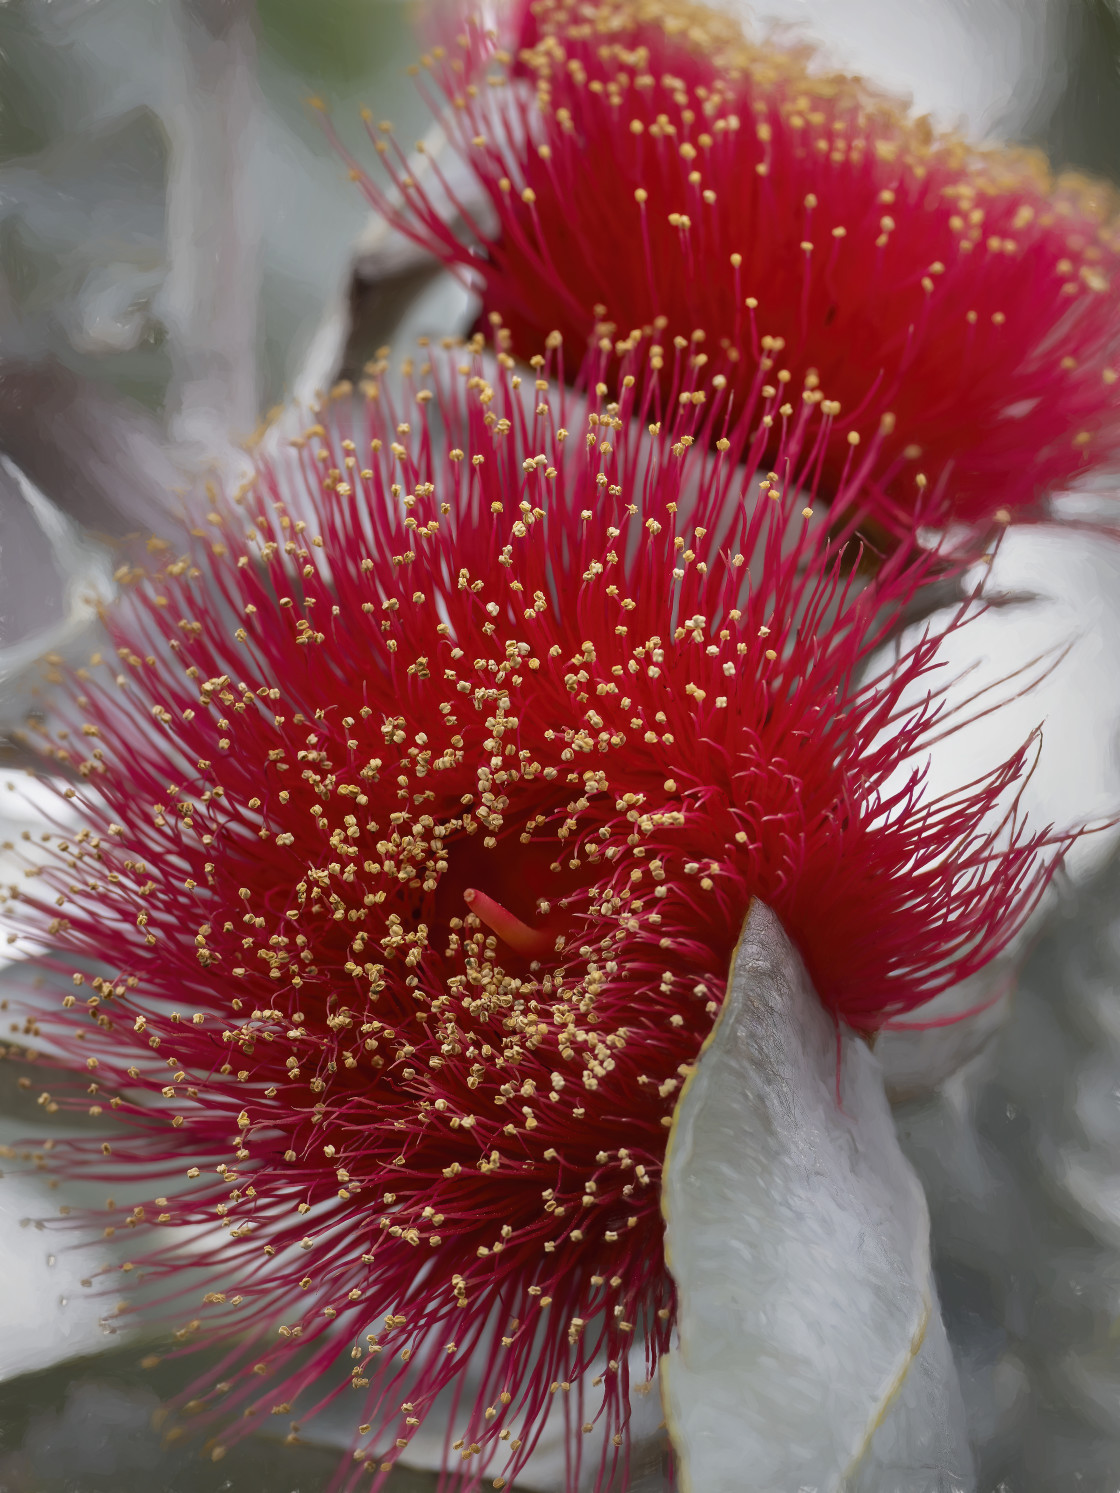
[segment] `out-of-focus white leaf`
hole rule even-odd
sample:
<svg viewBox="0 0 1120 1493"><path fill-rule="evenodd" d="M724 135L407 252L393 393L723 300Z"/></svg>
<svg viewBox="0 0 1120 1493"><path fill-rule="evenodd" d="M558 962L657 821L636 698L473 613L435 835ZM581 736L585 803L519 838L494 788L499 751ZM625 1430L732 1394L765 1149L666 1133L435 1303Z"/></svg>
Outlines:
<svg viewBox="0 0 1120 1493"><path fill-rule="evenodd" d="M913 98L917 111L931 113L941 126L964 126L977 135L1022 133L1045 88L1051 97L1060 85L1060 9L1051 0L866 0L736 0L736 7L755 21L781 21L824 43L828 60L838 67L864 75L876 85Z"/></svg>
<svg viewBox="0 0 1120 1493"><path fill-rule="evenodd" d="M164 116L172 144L168 191L168 270L160 305L172 339L174 369L171 401L179 407L171 426L177 437L209 454L224 454L225 442L247 440L259 419L256 339L260 270L255 204L247 173L257 97L252 0L176 0L169 8L169 46L179 48L180 64Z"/></svg>
<svg viewBox="0 0 1120 1493"><path fill-rule="evenodd" d="M35 569L30 583L49 589L48 603L14 603L0 640L0 725L20 725L29 703L28 694L38 676L37 663L45 652L66 650L82 641L96 616L98 605L112 593L113 580L106 553L90 541L82 539L72 523L52 506L8 458L0 455L0 499L7 514L18 515L24 525L36 524L43 543L33 555L29 545L10 553L0 552L0 580L13 568L26 564ZM22 581L12 589L13 598L20 600ZM0 617L6 606L0 595ZM35 626L36 612L42 621Z"/></svg>
<svg viewBox="0 0 1120 1493"><path fill-rule="evenodd" d="M61 621L65 612L65 580L55 553L55 547L45 532L34 509L25 499L14 467L9 463L0 468L0 650L11 647L27 636L39 634Z"/></svg>
<svg viewBox="0 0 1120 1493"><path fill-rule="evenodd" d="M105 1337L98 1318L105 1304L83 1290L80 1280L92 1266L88 1255L62 1252L57 1236L48 1235L32 1221L48 1211L44 1193L22 1178L9 1174L0 1178L0 1301L0 1381L104 1346Z"/></svg>
<svg viewBox="0 0 1120 1493"><path fill-rule="evenodd" d="M942 1328L930 1269L927 1210L921 1187L898 1146L877 1063L863 1040L835 1027L810 986L803 966L773 914L755 902L734 957L724 1010L677 1107L663 1185L667 1256L678 1290L678 1341L663 1369L665 1403L687 1493L742 1493L745 1477L753 1493L786 1493L803 1488L819 1493L869 1493L889 1486L893 1493L932 1493L973 1485L958 1384Z"/></svg>
<svg viewBox="0 0 1120 1493"><path fill-rule="evenodd" d="M61 823L78 824L78 816L69 803L64 802L46 781L21 768L8 768L0 773L0 908L5 900L5 889L11 886L19 887L24 880L25 869L44 862L42 837ZM7 928L0 913L0 932L6 932ZM4 967L0 953L0 971Z"/></svg>
<svg viewBox="0 0 1120 1493"><path fill-rule="evenodd" d="M45 495L72 518L96 532L165 531L171 528L189 477L166 451L163 433L154 418L130 400L78 376L52 358L37 362L11 359L0 361L0 446Z"/></svg>
<svg viewBox="0 0 1120 1493"><path fill-rule="evenodd" d="M4 327L3 353L31 355L72 346L82 352L131 351L155 328L148 306L162 275L164 228L162 196L165 144L159 122L152 110L138 106L117 119L66 135L37 153L0 164L0 217L8 236L6 265L34 265L35 274L19 276Z"/></svg>
<svg viewBox="0 0 1120 1493"><path fill-rule="evenodd" d="M982 1488L1112 1490L1120 1463L1120 1219L1120 1138L1116 1123L1120 1085L1120 861L1115 860L1097 878L1079 883L1050 920L1020 976L1011 1017L986 1052L931 1099L896 1113L896 1124L927 1190L950 1338L960 1359L974 1442L982 1462Z"/></svg>
<svg viewBox="0 0 1120 1493"><path fill-rule="evenodd" d="M892 1103L912 1099L930 1093L985 1049L1011 1012L1018 959L1015 952L995 960L975 975L956 984L876 1036L875 1053L883 1073L886 1090Z"/></svg>
<svg viewBox="0 0 1120 1493"><path fill-rule="evenodd" d="M1120 538L1043 524L1008 529L987 572L983 597L995 603L942 640L939 670L924 687L947 687L946 706L958 711L953 722L976 719L945 735L928 754L928 796L949 792L990 771L1038 731L1037 763L1021 794L1020 808L1036 831L1052 825L1061 830L1106 822L1120 809ZM1120 840L1120 826L1083 836L1069 851L1064 868L1076 880L1084 880L1105 862ZM928 625L935 634L954 616L948 611L936 614ZM919 630L912 629L903 640L913 640Z"/></svg>
<svg viewBox="0 0 1120 1493"><path fill-rule="evenodd" d="M937 741L925 759L929 797L962 787L992 769L1037 731L1033 766L1018 808L1033 830L1094 828L1071 847L1064 862L1065 875L1079 885L1091 878L1116 850L1120 827L1107 822L1120 812L1120 537L1080 528L1039 525L1009 528L984 575L984 601L964 626L943 638L939 671L925 686L940 689L947 684L947 725L968 722ZM892 1100L909 1099L929 1092L982 1050L1012 1012L1016 972L1056 897L1053 890L1012 946L998 960L881 1034L876 1047ZM1086 494L1066 504L1070 517L1101 523L1115 501ZM1075 1192L1083 1185L1101 1202L1096 1179L1078 1177L1075 1166L1068 1179ZM937 634L956 613L944 609L924 624ZM992 816L992 825L1012 805L1013 788ZM913 642L921 629L914 626L903 638ZM911 762L900 769L899 780L914 768Z"/></svg>

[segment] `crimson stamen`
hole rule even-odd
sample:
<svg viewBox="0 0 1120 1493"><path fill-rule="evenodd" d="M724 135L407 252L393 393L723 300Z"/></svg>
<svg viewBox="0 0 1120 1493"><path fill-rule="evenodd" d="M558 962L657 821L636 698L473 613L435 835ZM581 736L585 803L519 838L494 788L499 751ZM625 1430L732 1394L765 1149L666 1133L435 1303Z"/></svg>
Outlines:
<svg viewBox="0 0 1120 1493"><path fill-rule="evenodd" d="M481 298L484 323L503 326L508 350L527 357L562 336L573 374L585 349L612 348L617 369L632 328L657 328L658 354L633 372L667 394L673 380L673 346L690 351L747 406L755 372L792 410L827 393L820 496L830 501L845 484L852 449L878 432L884 460L859 497L879 543L908 538L916 526L959 522L986 532L1007 517L1037 517L1050 494L1117 460L1120 365L1120 239L1111 189L1071 174L1052 178L1042 157L942 134L857 78L824 75L808 47L752 40L731 15L683 0L518 0L505 14L505 39L473 15L454 49L424 57L424 99L441 105L447 142L490 215L468 217L432 152L418 166L393 145L388 123L371 131L384 170L371 176L332 134L366 198L400 230L462 277Z"/></svg>
<svg viewBox="0 0 1120 1493"><path fill-rule="evenodd" d="M659 1173L682 1080L718 1013L736 933L754 896L779 917L836 1020L873 1032L982 966L1020 929L1060 860L1063 836L1028 832L1017 797L1030 771L1029 743L993 773L940 798L926 793L924 762L954 718L939 687L939 639L930 633L878 660L934 558L896 549L866 585L858 551L805 511L832 408L806 399L790 419L763 388L736 415L728 388L681 357L670 402L629 373L656 355L639 333L615 389L605 361L586 401L571 395L543 355L532 380L481 345L428 353L419 380L371 363L355 400L338 388L305 433L269 457L230 499L214 491L185 556L157 560L107 616L113 647L92 657L33 733L76 825L37 837L35 874L6 892L11 922L43 976L21 1029L71 1070L39 1103L114 1118L113 1130L58 1140L34 1161L131 1194L132 1274L178 1331L166 1351L224 1348L220 1364L181 1397L213 1456L289 1407L302 1423L340 1395L354 1404L355 1441L333 1487L380 1490L426 1415L453 1415L451 1452L470 1447L462 1493L507 1486L524 1471L562 1383L574 1431L566 1488L624 1486L631 1358L651 1373L673 1332L673 1287L664 1265ZM125 1220L112 1201L95 1219L111 1235ZM532 930L478 884L551 930Z"/></svg>

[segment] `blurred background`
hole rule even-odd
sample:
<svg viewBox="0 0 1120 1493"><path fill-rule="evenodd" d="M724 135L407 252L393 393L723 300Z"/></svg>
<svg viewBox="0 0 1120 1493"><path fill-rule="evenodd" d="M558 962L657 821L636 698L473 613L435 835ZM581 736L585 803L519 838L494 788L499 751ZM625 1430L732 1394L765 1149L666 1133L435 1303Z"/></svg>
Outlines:
<svg viewBox="0 0 1120 1493"><path fill-rule="evenodd" d="M173 526L180 494L205 471L237 468L239 447L281 401L309 398L391 336L445 330L463 306L409 250L380 231L322 134L308 95L325 100L339 133L362 155L362 104L413 140L431 124L404 70L416 52L413 11L387 0L0 0L0 757L18 791L0 800L0 841L33 835L39 790L17 775L23 758L10 733L34 704L40 654L87 644L97 598L108 596L122 536ZM1025 969L1011 1017L987 1049L938 1090L899 1099L898 1125L930 1194L941 1294L964 1378L985 1493L1115 1493L1120 1487L1120 867L1110 863L1066 888ZM150 1422L160 1396L176 1389L175 1370L141 1371L142 1349L72 1304L82 1287L25 1217L42 1204L28 1183L0 1182L0 1493L319 1493L337 1465L333 1449L248 1442L217 1467L184 1447L165 1449ZM1120 14L1112 0L762 0L755 17L817 36L834 62L911 97L942 124L1042 147L1056 164L1120 179ZM1120 639L1120 554L1094 540L1086 636L1106 617ZM43 1118L0 1066L0 1144L40 1132ZM1114 763L1120 700L1100 730L1100 759ZM401 1472L392 1486L405 1493L436 1487L428 1474ZM19 875L13 855L0 847L0 881ZM641 1488L662 1487L655 1454ZM24 973L13 965L0 975L14 989Z"/></svg>

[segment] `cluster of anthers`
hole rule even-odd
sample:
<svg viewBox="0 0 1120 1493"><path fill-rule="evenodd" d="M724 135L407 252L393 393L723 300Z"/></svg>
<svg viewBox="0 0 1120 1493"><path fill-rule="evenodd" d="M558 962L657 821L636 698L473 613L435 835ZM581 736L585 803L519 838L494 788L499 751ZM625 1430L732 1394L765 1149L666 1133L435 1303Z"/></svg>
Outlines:
<svg viewBox="0 0 1120 1493"><path fill-rule="evenodd" d="M788 403L782 372L749 404L675 350L637 342L585 397L567 392L540 355L525 369L476 340L392 377L372 364L358 392L339 387L309 432L209 512L186 553L138 573L108 620L115 646L79 672L37 742L81 826L52 837L44 864L5 908L42 967L73 982L60 1011L29 1011L26 1030L82 1077L40 1102L87 1109L111 1129L58 1144L47 1164L102 1180L136 1199L99 1215L106 1234L135 1231L135 1256L118 1268L177 1320L171 1354L223 1343L221 1363L181 1407L209 1427L211 1455L272 1416L308 1415L339 1394L356 1397L352 1476L383 1481L445 1389L454 1396L445 1452L461 1455L465 1483L505 1486L525 1463L558 1396L588 1440L604 1487L625 1457L631 1363L653 1370L670 1334L674 1296L662 1253L658 1180L676 1097L719 1008L731 950L752 897L776 911L834 1017L868 1033L980 966L1020 927L1055 863L1045 840L993 811L1025 773L1022 751L991 777L942 800L923 794L922 746L942 729L936 640L885 650L899 609L934 564L919 551L887 555L869 587L852 540L813 513L834 419L824 398ZM650 360L676 371L672 385L641 376ZM574 1434L568 1470L576 1485L585 1438ZM478 1395L454 1391L469 1363ZM870 441L859 463L891 459Z"/></svg>
<svg viewBox="0 0 1120 1493"><path fill-rule="evenodd" d="M394 191L339 146L376 210L466 279L510 331L515 352L530 354L556 329L579 365L588 340L625 338L633 328L703 339L712 370L726 373L745 402L760 359L777 355L797 385L816 377L838 406L824 465L826 484L840 485L849 434L882 428L884 462L860 498L879 535L908 538L919 523L987 529L995 513L1037 516L1050 494L1117 456L1119 245L1111 189L1075 176L1052 180L1041 155L1023 150L981 148L932 127L860 80L820 71L809 48L746 39L733 18L683 0L536 0L515 6L499 38L474 18L450 48L433 47L416 72L462 169L448 172L447 155L422 144L409 159L385 122L366 121Z"/></svg>

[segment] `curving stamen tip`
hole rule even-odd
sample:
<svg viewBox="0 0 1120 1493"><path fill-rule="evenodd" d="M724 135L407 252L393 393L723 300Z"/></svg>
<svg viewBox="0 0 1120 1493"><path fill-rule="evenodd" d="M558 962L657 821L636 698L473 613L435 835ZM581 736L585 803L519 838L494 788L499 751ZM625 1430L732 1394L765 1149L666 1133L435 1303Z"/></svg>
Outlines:
<svg viewBox="0 0 1120 1493"><path fill-rule="evenodd" d="M514 952L530 959L542 959L552 948L552 939L548 933L530 927L485 893L475 888L466 888L463 894L464 900L471 911Z"/></svg>

